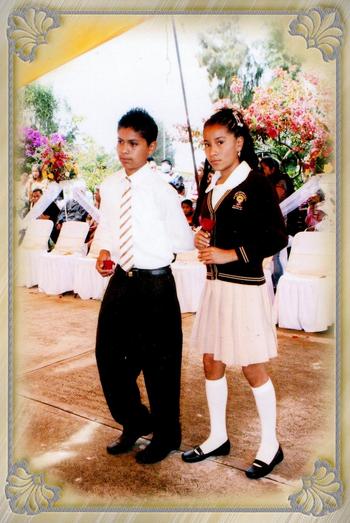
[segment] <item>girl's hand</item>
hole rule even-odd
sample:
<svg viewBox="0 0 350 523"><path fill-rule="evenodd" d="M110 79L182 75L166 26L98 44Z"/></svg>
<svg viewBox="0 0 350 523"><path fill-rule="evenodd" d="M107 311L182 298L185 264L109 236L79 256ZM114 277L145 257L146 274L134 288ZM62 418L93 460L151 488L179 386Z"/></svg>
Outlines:
<svg viewBox="0 0 350 523"><path fill-rule="evenodd" d="M194 242L195 246L198 250L201 250L207 247L209 247L210 243L210 233L207 232L201 229L195 234Z"/></svg>
<svg viewBox="0 0 350 523"><path fill-rule="evenodd" d="M200 250L198 257L199 260L206 264L223 264L235 261L239 260L238 259L235 249L225 250L227 249L222 249L215 247L208 247Z"/></svg>

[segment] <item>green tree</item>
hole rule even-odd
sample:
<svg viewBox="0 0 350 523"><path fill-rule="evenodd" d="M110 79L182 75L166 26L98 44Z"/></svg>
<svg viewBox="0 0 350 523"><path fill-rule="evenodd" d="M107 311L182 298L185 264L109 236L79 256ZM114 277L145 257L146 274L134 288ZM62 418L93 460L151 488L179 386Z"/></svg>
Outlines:
<svg viewBox="0 0 350 523"><path fill-rule="evenodd" d="M65 99L58 99L54 94L52 88L38 84L32 84L25 87L23 94L20 100L20 104L23 114L23 118L26 127L31 127L37 129L45 136L47 136L58 131L64 136L66 141L70 144L74 143L79 133L79 124L82 120L81 116L72 115L72 110L68 103Z"/></svg>
<svg viewBox="0 0 350 523"><path fill-rule="evenodd" d="M163 122L156 122L158 127L157 149L153 155L153 157L158 165L160 165L161 161L165 158L169 159L174 165L174 150L172 140L170 136L164 126Z"/></svg>
<svg viewBox="0 0 350 523"><path fill-rule="evenodd" d="M58 123L56 119L56 114L58 107L58 102L53 93L52 89L38 84L32 84L26 86L24 91L23 104L27 119L29 119L31 126L39 130L43 134L47 136L58 131Z"/></svg>
<svg viewBox="0 0 350 523"><path fill-rule="evenodd" d="M120 168L120 164L116 159L114 155L106 153L103 147L97 145L93 138L85 136L82 143L79 147L79 151L77 155L77 160L79 171L86 183L89 190L93 192L97 186L101 183L106 176L115 172Z"/></svg>
<svg viewBox="0 0 350 523"><path fill-rule="evenodd" d="M209 80L213 86L211 97L213 101L225 98L232 98L232 94L230 89L233 77L239 77L242 81L243 86L242 93L240 97L240 104L244 107L248 106L252 98L255 86L258 85L263 72L261 65L259 65L239 31L238 20L230 22L225 22L212 29L205 34L200 35L200 44L201 50L198 56L199 64L206 68Z"/></svg>
<svg viewBox="0 0 350 523"><path fill-rule="evenodd" d="M285 71L288 72L293 80L297 78L297 76L301 69L301 62L294 56L288 53L285 47L282 30L280 28L272 27L269 38L263 43L265 57L264 58L264 62L269 69L273 69L280 68Z"/></svg>

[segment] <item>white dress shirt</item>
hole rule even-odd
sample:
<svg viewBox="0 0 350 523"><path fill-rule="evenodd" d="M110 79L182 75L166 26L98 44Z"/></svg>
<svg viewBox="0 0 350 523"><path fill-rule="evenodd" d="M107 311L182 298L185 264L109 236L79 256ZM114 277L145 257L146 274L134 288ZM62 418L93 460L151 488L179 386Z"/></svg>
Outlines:
<svg viewBox="0 0 350 523"><path fill-rule="evenodd" d="M134 266L143 269L153 269L169 265L175 253L194 249L193 233L186 220L177 193L159 173L153 171L146 163L142 168L130 176L132 195L132 219ZM117 263L119 258L119 220L121 196L127 183L125 170L121 170L117 173L106 178L100 186L101 201L100 210L100 221L95 234L95 240L100 248L110 251L112 259Z"/></svg>
<svg viewBox="0 0 350 523"><path fill-rule="evenodd" d="M217 185L217 181L219 180L221 176L220 172L216 172L214 173L210 184L206 190L206 193L213 189L212 198L212 204L214 207L227 190L230 190L234 188L244 181L247 177L251 169L247 162L242 161L231 173L224 183Z"/></svg>

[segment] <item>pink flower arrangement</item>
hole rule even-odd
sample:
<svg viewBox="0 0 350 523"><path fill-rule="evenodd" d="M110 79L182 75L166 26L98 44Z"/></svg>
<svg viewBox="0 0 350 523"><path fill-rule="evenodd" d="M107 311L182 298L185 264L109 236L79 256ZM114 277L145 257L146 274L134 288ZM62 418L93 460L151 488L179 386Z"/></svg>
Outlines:
<svg viewBox="0 0 350 523"><path fill-rule="evenodd" d="M64 138L56 132L50 136L47 142L42 148L41 152L42 168L42 175L49 180L58 182L68 180L76 177L78 171L76 163L74 163L72 155L68 148L67 144Z"/></svg>
<svg viewBox="0 0 350 523"><path fill-rule="evenodd" d="M256 87L252 103L245 111L245 121L252 131L256 138L265 144L269 141L274 142L290 151L296 155L302 168L315 171L317 159L328 157L331 153L332 149L327 117L327 97L317 89L317 80L314 76L300 74L293 80L289 74L281 69L276 69L272 82L266 87Z"/></svg>
<svg viewBox="0 0 350 523"><path fill-rule="evenodd" d="M332 112L331 97L329 92L322 88L318 79L315 75L299 73L293 76L281 68L277 68L273 73L273 77L269 84L264 87L255 88L252 103L245 109L241 108L238 103L233 102L230 98L221 99L214 103L211 114L223 108L230 108L240 110L257 143L261 145L262 149L280 153L281 157L286 158L290 155L294 155L299 166L299 172L315 171L323 165L333 152L333 145L329 128L329 116ZM243 89L243 83L241 79L235 76L232 80L231 88L232 98L238 102ZM187 144L189 140L187 126L178 123L174 139ZM192 129L194 146L198 147L202 145L201 129Z"/></svg>
<svg viewBox="0 0 350 523"><path fill-rule="evenodd" d="M73 159L73 155L64 137L58 133L53 133L48 137L41 134L37 129L31 128L23 128L24 163L29 169L33 163L38 163L42 169L42 175L50 181L55 181L57 182L74 178L77 174L77 166Z"/></svg>

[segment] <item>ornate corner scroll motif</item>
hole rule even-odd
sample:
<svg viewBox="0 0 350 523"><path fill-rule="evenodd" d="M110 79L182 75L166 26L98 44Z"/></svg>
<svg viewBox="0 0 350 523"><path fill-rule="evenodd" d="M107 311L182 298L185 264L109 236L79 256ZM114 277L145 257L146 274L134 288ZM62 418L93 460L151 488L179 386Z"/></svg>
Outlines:
<svg viewBox="0 0 350 523"><path fill-rule="evenodd" d="M47 43L47 35L50 30L59 27L58 17L57 13L53 13L44 9L39 9L31 7L13 13L9 16L7 34L9 40L14 47L14 51L19 58L26 62L32 62L34 59L34 54L36 49L39 45Z"/></svg>
<svg viewBox="0 0 350 523"><path fill-rule="evenodd" d="M24 460L13 465L10 470L7 479L7 483L5 487L6 496L9 500L11 510L15 513L33 515L41 512L50 510L54 502L58 500L60 496L60 488L56 487L48 487L44 482L43 474L31 474L28 470L28 465Z"/></svg>
<svg viewBox="0 0 350 523"><path fill-rule="evenodd" d="M330 466L328 462L317 460L314 466L314 472L311 476L302 478L303 488L297 493L289 496L290 503L293 510L307 515L322 516L329 512L333 512L340 508L342 501L343 487L335 469Z"/></svg>
<svg viewBox="0 0 350 523"><path fill-rule="evenodd" d="M289 34L294 35L301 36L306 40L307 48L317 48L322 54L324 61L328 62L336 58L341 46L343 37L343 32L338 12L334 10L324 10L320 8L313 8L303 14L299 14L296 19L291 22L289 26Z"/></svg>

